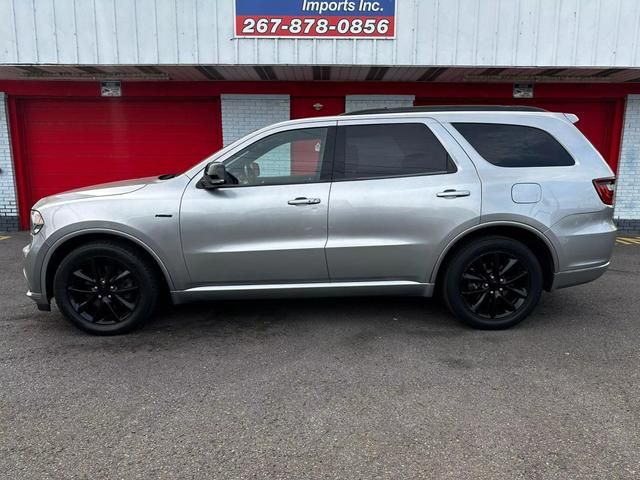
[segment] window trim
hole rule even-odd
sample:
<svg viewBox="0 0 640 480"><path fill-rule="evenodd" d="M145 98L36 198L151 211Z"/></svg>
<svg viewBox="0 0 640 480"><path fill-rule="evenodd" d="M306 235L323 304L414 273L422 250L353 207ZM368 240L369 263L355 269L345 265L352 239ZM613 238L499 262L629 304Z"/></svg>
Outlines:
<svg viewBox="0 0 640 480"><path fill-rule="evenodd" d="M454 174L458 172L458 167L452 155L438 136L430 127L428 124L420 121L413 120L413 121L373 122L339 124L336 128L334 147L334 156L331 180L333 182L355 181L418 177L440 175ZM346 154L346 141L345 128L349 127L370 126L379 126L381 125L419 125L423 126L432 134L434 138L447 154L447 164L451 167L441 171L375 176L367 176L348 178L336 178L336 166L341 165L344 167Z"/></svg>
<svg viewBox="0 0 640 480"><path fill-rule="evenodd" d="M580 164L568 148L554 135L549 131L533 125L517 123L491 122L485 121L481 122L477 121L456 121L448 123L461 138L480 158L490 166L503 169L524 168L571 168ZM573 162L571 165L546 165L528 166L524 165L520 166L510 166L500 165L492 162L479 152L460 130L456 129L457 124L491 125L521 127L528 128L541 131L551 137L566 153Z"/></svg>
<svg viewBox="0 0 640 480"><path fill-rule="evenodd" d="M336 131L337 127L334 125L322 125L320 126L308 126L301 128L295 128L277 131L261 137L235 152L221 162L226 165L228 161L248 148L272 136L295 131L324 128L327 130L325 151L321 160L320 177L317 181L307 182L297 182L273 183L251 185L235 184L222 184L216 189L235 188L268 187L273 187L291 185L302 185L328 183L332 181L331 177L333 170L333 165L335 160L336 140Z"/></svg>

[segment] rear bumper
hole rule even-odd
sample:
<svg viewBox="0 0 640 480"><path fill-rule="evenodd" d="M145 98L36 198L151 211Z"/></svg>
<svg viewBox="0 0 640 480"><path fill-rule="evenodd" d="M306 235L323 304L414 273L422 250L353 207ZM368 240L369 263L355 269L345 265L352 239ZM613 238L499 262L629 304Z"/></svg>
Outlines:
<svg viewBox="0 0 640 480"><path fill-rule="evenodd" d="M603 275L609 266L609 262L598 266L561 272L555 273L553 279L552 290L573 286L590 282L598 278Z"/></svg>

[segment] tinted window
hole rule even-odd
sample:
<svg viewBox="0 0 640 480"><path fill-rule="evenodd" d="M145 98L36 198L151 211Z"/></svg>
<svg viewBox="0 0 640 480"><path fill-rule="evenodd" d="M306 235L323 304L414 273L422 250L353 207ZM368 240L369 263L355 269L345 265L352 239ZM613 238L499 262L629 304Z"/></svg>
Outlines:
<svg viewBox="0 0 640 480"><path fill-rule="evenodd" d="M345 126L338 129L337 155L334 170L334 179L349 179L444 173L455 169L446 151L428 127L420 123L396 123L392 124L384 124Z"/></svg>
<svg viewBox="0 0 640 480"><path fill-rule="evenodd" d="M236 154L225 162L227 173L231 175L233 182L243 185L258 185L304 183L320 181L321 177L323 161L327 147L328 128L310 128L282 132L261 139Z"/></svg>
<svg viewBox="0 0 640 480"><path fill-rule="evenodd" d="M453 125L460 133L482 157L492 164L503 167L534 167L567 166L574 165L574 160L560 143L548 133L538 128L516 125L469 123L454 123Z"/></svg>

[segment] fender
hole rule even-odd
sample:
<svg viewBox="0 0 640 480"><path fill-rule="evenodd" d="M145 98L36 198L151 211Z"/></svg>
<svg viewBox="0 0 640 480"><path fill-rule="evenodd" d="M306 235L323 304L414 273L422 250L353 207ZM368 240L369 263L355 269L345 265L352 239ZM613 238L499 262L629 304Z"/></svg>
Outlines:
<svg viewBox="0 0 640 480"><path fill-rule="evenodd" d="M54 253L65 243L70 239L89 234L105 234L122 238L133 242L142 248L151 255L154 260L161 270L170 290L174 290L174 284L170 274L163 261L147 244L138 238L130 234L121 231L105 228L87 228L68 233L55 241L47 250L43 259L40 274L40 281L42 292L42 298L51 298L46 291L46 277L50 261Z"/></svg>
<svg viewBox="0 0 640 480"><path fill-rule="evenodd" d="M524 229L534 234L543 241L548 248L552 255L554 269L554 273L558 271L559 267L559 262L557 252L555 247L549 238L540 230L530 225L518 222L510 221L490 221L492 222L481 223L473 226L465 230L454 237L441 252L435 265L431 273L430 282L435 283L440 267L442 263L451 249L468 235L475 232L492 227L512 227Z"/></svg>

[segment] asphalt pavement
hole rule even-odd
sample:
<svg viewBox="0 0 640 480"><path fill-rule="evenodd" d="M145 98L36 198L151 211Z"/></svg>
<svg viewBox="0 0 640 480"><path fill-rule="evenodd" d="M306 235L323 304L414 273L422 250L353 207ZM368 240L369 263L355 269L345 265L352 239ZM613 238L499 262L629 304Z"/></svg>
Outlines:
<svg viewBox="0 0 640 480"><path fill-rule="evenodd" d="M40 312L24 295L26 287L21 271L21 249L29 237L21 232L0 240L0 479L78 478L97 479L421 479L640 479L640 244L618 244L611 268L605 276L591 284L544 294L537 311L524 323L506 332L474 331L458 323L437 300L414 298L366 298L217 302L165 308L145 329L122 337L92 337L73 328L54 307L52 313Z"/></svg>

